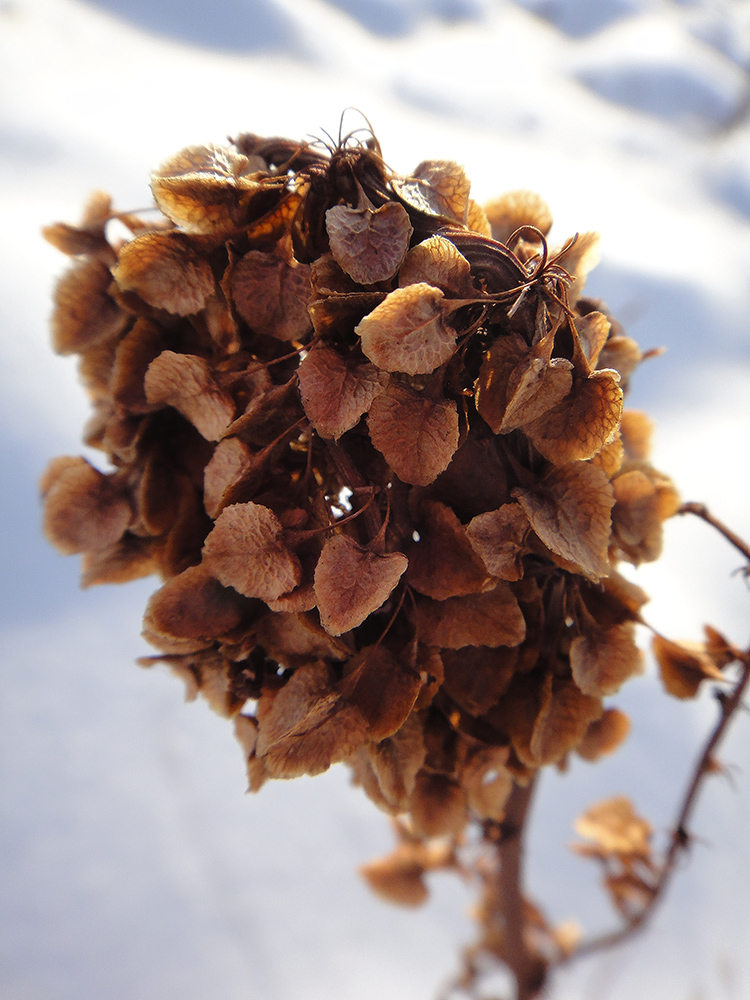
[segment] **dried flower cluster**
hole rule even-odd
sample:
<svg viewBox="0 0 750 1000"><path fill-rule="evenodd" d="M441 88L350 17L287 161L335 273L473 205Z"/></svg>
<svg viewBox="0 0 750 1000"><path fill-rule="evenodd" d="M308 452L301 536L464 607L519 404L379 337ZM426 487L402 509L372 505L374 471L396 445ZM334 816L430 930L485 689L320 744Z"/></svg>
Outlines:
<svg viewBox="0 0 750 1000"><path fill-rule="evenodd" d="M76 354L95 409L84 440L107 455L112 471L102 472L82 458L58 458L43 477L46 533L62 552L83 554L83 583L120 582L156 572L164 581L145 611L145 636L189 686L236 723L254 790L267 779L317 773L346 760L371 798L390 814L408 814L416 841L404 851L404 879L390 869L370 879L387 893L408 903L421 895L421 871L447 861L426 851L417 838L459 834L469 819L501 822L511 790L575 750L589 761L614 749L627 733L627 717L602 701L642 667L633 631L646 595L616 572L618 560L637 564L660 554L662 521L678 509L676 490L647 460L650 423L643 413L622 411L623 387L642 357L637 345L582 287L596 250L595 234L579 235L554 252L549 249L550 210L529 192L512 192L483 209L471 199L465 171L450 161L425 161L408 177L389 170L375 140L350 136L331 149L247 134L225 146L190 147L164 163L151 180L159 218L115 213L106 195L92 197L80 226L53 225L46 237L76 260L58 284L52 330L57 351ZM113 218L131 232L128 240L108 239Z"/></svg>

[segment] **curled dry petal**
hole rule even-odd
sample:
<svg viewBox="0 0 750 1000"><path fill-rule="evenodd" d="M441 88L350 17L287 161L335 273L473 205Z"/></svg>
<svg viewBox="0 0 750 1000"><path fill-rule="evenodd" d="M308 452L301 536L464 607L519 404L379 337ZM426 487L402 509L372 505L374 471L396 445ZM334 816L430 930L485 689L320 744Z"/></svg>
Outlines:
<svg viewBox="0 0 750 1000"><path fill-rule="evenodd" d="M624 558L636 565L658 558L662 547L662 522L674 515L680 504L679 496L672 481L645 464L639 468L624 472L613 480L615 505L612 512L613 538Z"/></svg>
<svg viewBox="0 0 750 1000"><path fill-rule="evenodd" d="M255 332L284 341L300 340L310 332L312 324L308 311L311 295L310 267L293 259L286 259L282 253L267 253L251 249L232 269L228 280L232 298L241 316Z"/></svg>
<svg viewBox="0 0 750 1000"><path fill-rule="evenodd" d="M381 370L389 372L404 372L411 375L428 374L452 357L458 333L445 322L444 294L441 290L423 282L419 282L395 290L357 325L355 332L360 336L363 353Z"/></svg>
<svg viewBox="0 0 750 1000"><path fill-rule="evenodd" d="M503 580L512 581L520 579L523 574L521 559L524 552L524 542L529 530L529 519L523 507L517 503L508 503L495 510L478 515L466 526L466 533L472 546L481 557L490 573Z"/></svg>
<svg viewBox="0 0 750 1000"><path fill-rule="evenodd" d="M234 416L235 407L233 401L220 390L214 378L211 367L206 360L195 355L179 354L172 351L163 351L148 367L144 381L146 399L151 404L171 405L194 425L206 440L218 440L228 428Z"/></svg>
<svg viewBox="0 0 750 1000"><path fill-rule="evenodd" d="M349 660L341 688L343 696L348 703L357 707L367 722L367 739L378 743L397 732L409 716L422 684L419 674L415 670L407 668L389 651L382 646L366 646Z"/></svg>
<svg viewBox="0 0 750 1000"><path fill-rule="evenodd" d="M519 605L508 584L501 582L491 591L438 601L423 598L418 600L415 607L415 618L420 641L428 645L456 649L466 646L515 646L523 642L526 635L525 621Z"/></svg>
<svg viewBox="0 0 750 1000"><path fill-rule="evenodd" d="M127 316L107 292L113 280L108 267L97 259L83 259L75 262L66 270L57 283L54 294L54 308L51 320L51 331L54 350L61 354L80 352L107 341L119 334L126 324Z"/></svg>
<svg viewBox="0 0 750 1000"><path fill-rule="evenodd" d="M337 351L327 347L317 347L308 353L300 365L298 375L301 400L307 416L321 437L337 439L357 424L364 413L368 411L375 396L382 390L387 378L373 364L359 363L343 358Z"/></svg>
<svg viewBox="0 0 750 1000"><path fill-rule="evenodd" d="M334 206L326 212L326 225L331 251L338 264L357 282L364 285L373 284L393 277L400 267L408 248L412 230L408 215L403 206L395 202L387 202L377 209L366 206L355 208L345 205Z"/></svg>
<svg viewBox="0 0 750 1000"><path fill-rule="evenodd" d="M448 466L458 446L459 437L458 414L455 402L444 399L434 400L403 384L392 383L373 400L368 417L369 437L399 478L404 482L416 485L428 485Z"/></svg>
<svg viewBox="0 0 750 1000"><path fill-rule="evenodd" d="M215 281L208 261L199 254L185 235L177 232L148 233L127 243L120 252L117 264L112 273L121 290L134 292L149 305L182 316L193 315L205 307L206 300L215 293Z"/></svg>
<svg viewBox="0 0 750 1000"><path fill-rule="evenodd" d="M322 551L316 568L314 583L322 625L331 635L340 635L358 626L385 602L406 569L408 562L405 556L398 552L379 554L361 547L349 536L338 534L328 539Z"/></svg>
<svg viewBox="0 0 750 1000"><path fill-rule="evenodd" d="M275 514L267 507L254 503L230 505L221 512L203 546L203 566L225 586L233 588L246 596L265 600L274 599L290 591L301 581L301 567L296 555L287 548L283 541L283 528Z"/></svg>
<svg viewBox="0 0 750 1000"><path fill-rule="evenodd" d="M428 899L429 893L424 880L425 869L416 856L411 844L400 844L392 854L375 859L360 867L359 871L374 892L389 902L399 905L415 907L421 905Z"/></svg>
<svg viewBox="0 0 750 1000"><path fill-rule="evenodd" d="M574 378L571 391L563 400L539 417L524 426L524 430L540 453L546 458L557 465L564 465L570 462L591 459L616 434L621 415L623 395L618 383L618 375L611 371L595 371L585 378Z"/></svg>
<svg viewBox="0 0 750 1000"><path fill-rule="evenodd" d="M555 263L564 268L574 280L572 286L568 292L569 303L573 305L582 295L588 273L596 266L600 258L599 248L600 240L599 234L595 232L586 232L577 235L574 241L555 258Z"/></svg>
<svg viewBox="0 0 750 1000"><path fill-rule="evenodd" d="M610 512L614 503L613 490L605 474L596 467L580 461L551 471L534 489L514 491L534 530L546 546L564 559L579 566L584 574L595 580L607 575L610 569L607 553L611 527Z"/></svg>
<svg viewBox="0 0 750 1000"><path fill-rule="evenodd" d="M606 342L610 331L611 323L602 312L593 311L575 320L575 325L584 354L591 368L596 368L600 353Z"/></svg>
<svg viewBox="0 0 750 1000"><path fill-rule="evenodd" d="M573 640L570 651L570 659L573 678L581 691L592 696L601 697L616 692L627 679L644 671L644 655L635 643L635 631L633 623L626 622L605 629L597 630L588 630Z"/></svg>
<svg viewBox="0 0 750 1000"><path fill-rule="evenodd" d="M644 461L648 458L651 447L651 440L654 429L654 422L642 411L627 409L623 411L620 429L623 445L627 458L632 461Z"/></svg>
<svg viewBox="0 0 750 1000"><path fill-rule="evenodd" d="M426 750L421 719L413 712L397 732L376 744L370 744L367 749L369 756L369 762L381 793L387 805L397 811L405 811L408 807L408 799L414 789L417 774L425 763Z"/></svg>
<svg viewBox="0 0 750 1000"><path fill-rule="evenodd" d="M248 446L237 437L228 437L218 442L213 454L204 471L204 504L207 514L215 519L223 508L223 499L229 490L246 475L252 466L252 453Z"/></svg>
<svg viewBox="0 0 750 1000"><path fill-rule="evenodd" d="M655 635L652 641L652 648L659 666L662 682L670 695L682 699L692 698L696 696L702 682L708 679L722 681L726 679L705 650L703 643L674 643L659 635Z"/></svg>
<svg viewBox="0 0 750 1000"><path fill-rule="evenodd" d="M130 503L114 477L103 474L82 458L62 457L54 460L47 469L40 485L44 501L43 525L46 536L58 550L66 554L101 551L116 543L127 529L132 518Z"/></svg>
<svg viewBox="0 0 750 1000"><path fill-rule="evenodd" d="M118 344L111 371L109 387L113 399L121 412L130 414L150 412L157 404L149 403L146 398L144 384L147 368L161 353L164 347L164 338L158 326L147 318L140 318Z"/></svg>
<svg viewBox="0 0 750 1000"><path fill-rule="evenodd" d="M229 148L211 145L188 147L166 161L152 174L151 185L155 200L162 212L186 232L199 234L229 231L242 221L242 210L252 192L260 188L259 180L252 174L265 168L265 162L259 157L247 157Z"/></svg>

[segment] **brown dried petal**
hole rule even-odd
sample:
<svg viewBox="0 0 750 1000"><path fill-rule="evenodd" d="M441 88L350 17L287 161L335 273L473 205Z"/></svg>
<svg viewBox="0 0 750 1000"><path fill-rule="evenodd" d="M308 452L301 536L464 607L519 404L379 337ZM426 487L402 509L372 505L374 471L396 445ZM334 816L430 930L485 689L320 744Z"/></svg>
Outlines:
<svg viewBox="0 0 750 1000"><path fill-rule="evenodd" d="M254 503L230 505L222 511L205 542L203 550L203 564L210 573L226 586L233 587L241 594L266 600L276 598L290 591L301 581L301 568L297 556L287 548L283 541L283 528L275 514L267 507Z"/></svg>
<svg viewBox="0 0 750 1000"><path fill-rule="evenodd" d="M434 235L411 249L406 256L399 272L399 286L403 287L419 283L426 283L440 289L446 294L464 298L476 295L469 262L458 250L452 242L439 235Z"/></svg>
<svg viewBox="0 0 750 1000"><path fill-rule="evenodd" d="M444 399L434 400L420 394L406 385L391 384L373 400L368 417L368 425L371 439L396 474L403 482L424 486L432 482L449 464L458 445L459 436L458 415L455 403Z"/></svg>
<svg viewBox="0 0 750 1000"><path fill-rule="evenodd" d="M147 369L164 348L163 334L158 325L145 318L140 318L118 344L110 375L109 388L112 398L117 405L120 413L145 413L153 410L156 404L149 403L146 398L144 383Z"/></svg>
<svg viewBox="0 0 750 1000"><path fill-rule="evenodd" d="M315 571L315 588L322 625L331 635L340 635L358 626L385 602L407 567L407 559L402 553L396 552L381 555L363 548L347 535L339 534L327 539Z"/></svg>
<svg viewBox="0 0 750 1000"><path fill-rule="evenodd" d="M574 827L579 835L593 842L605 854L621 855L628 856L633 855L644 858L649 858L651 853L650 840L652 829L650 825L636 813L630 800L626 797L618 796L597 803L576 819Z"/></svg>
<svg viewBox="0 0 750 1000"><path fill-rule="evenodd" d="M252 452L246 444L236 437L229 437L218 442L213 454L204 471L204 506L209 517L216 518L222 507L222 500L228 490L244 477L252 465Z"/></svg>
<svg viewBox="0 0 750 1000"><path fill-rule="evenodd" d="M572 389L568 396L540 417L524 426L524 430L540 453L546 458L557 465L564 465L573 461L591 459L613 437L618 427L622 411L622 394L616 373L609 371L594 371L586 378L574 378Z"/></svg>
<svg viewBox="0 0 750 1000"><path fill-rule="evenodd" d="M215 281L208 261L195 250L187 236L178 232L148 233L127 243L120 252L117 264L112 273L122 291L134 291L150 306L183 316L194 314L203 309L207 298L215 293Z"/></svg>
<svg viewBox="0 0 750 1000"><path fill-rule="evenodd" d="M674 643L656 634L652 641L652 649L659 665L661 679L668 693L675 697L682 699L692 698L696 696L702 682L707 679L720 681L726 679L706 651L703 643Z"/></svg>
<svg viewBox="0 0 750 1000"><path fill-rule="evenodd" d="M43 527L48 540L63 554L101 551L116 543L126 530L132 518L132 510L119 485L109 476L98 471L83 458L62 457L54 460L47 469L40 485L44 501Z"/></svg>
<svg viewBox="0 0 750 1000"><path fill-rule="evenodd" d="M369 886L376 894L392 904L415 907L427 901L429 893L424 881L424 868L415 859L408 845L400 845L392 854L369 862L359 868L359 872L367 882Z"/></svg>
<svg viewBox="0 0 750 1000"><path fill-rule="evenodd" d="M144 383L146 398L150 404L172 406L194 425L205 439L215 441L222 437L234 418L235 406L232 400L218 388L209 363L196 355L180 354L170 351L163 351L148 367Z"/></svg>
<svg viewBox="0 0 750 1000"><path fill-rule="evenodd" d="M332 669L321 661L298 668L279 692L264 692L258 703L259 730L256 750L270 776L278 778L292 778L304 774L318 774L353 753L365 738L366 723L359 710L343 701L335 687L335 678Z"/></svg>
<svg viewBox="0 0 750 1000"><path fill-rule="evenodd" d="M591 722L581 743L577 746L576 751L583 759L593 762L616 751L630 733L630 722L628 716L618 708L608 708L600 718Z"/></svg>
<svg viewBox="0 0 750 1000"><path fill-rule="evenodd" d="M568 291L568 299L571 306L582 296L588 273L595 267L599 260L599 247L600 237L598 233L592 232L579 233L571 246L555 257L555 263L564 268L574 280Z"/></svg>
<svg viewBox="0 0 750 1000"><path fill-rule="evenodd" d="M544 704L534 725L530 743L530 751L535 764L543 765L554 763L579 744L585 735L590 723L602 714L602 707L600 699L582 693L574 682L566 680L554 680L552 687L551 696Z"/></svg>
<svg viewBox="0 0 750 1000"><path fill-rule="evenodd" d="M501 582L492 591L437 601L424 598L416 600L415 615L420 642L429 645L454 649L466 646L515 646L523 642L526 635L525 621L517 601L508 584Z"/></svg>
<svg viewBox="0 0 750 1000"><path fill-rule="evenodd" d="M506 244L509 237L522 226L534 226L546 236L552 225L552 216L549 207L539 195L531 191L523 189L508 192L484 206L492 231L492 238Z"/></svg>
<svg viewBox="0 0 750 1000"><path fill-rule="evenodd" d="M627 679L643 672L644 660L642 651L636 646L634 625L630 621L600 630L588 630L571 642L570 657L573 678L581 691L592 696L601 697L616 692Z"/></svg>
<svg viewBox="0 0 750 1000"><path fill-rule="evenodd" d="M607 340L611 325L604 313L593 311L575 320L575 325L582 348L588 362L592 369L596 368L600 353Z"/></svg>
<svg viewBox="0 0 750 1000"><path fill-rule="evenodd" d="M457 332L445 323L444 295L441 290L422 282L395 290L356 326L355 331L361 338L361 347L366 356L383 371L402 372L412 375L430 373L450 358L455 350Z"/></svg>
<svg viewBox="0 0 750 1000"><path fill-rule="evenodd" d="M643 355L636 341L630 337L620 335L609 338L602 349L598 360L600 368L616 370L620 375L624 383L641 362Z"/></svg>
<svg viewBox="0 0 750 1000"><path fill-rule="evenodd" d="M51 328L53 347L56 352L62 354L79 353L117 336L123 329L128 316L109 295L108 290L112 282L112 276L105 264L95 259L85 259L73 263L58 280L54 294L54 309L51 320Z"/></svg>
<svg viewBox="0 0 750 1000"><path fill-rule="evenodd" d="M523 507L517 503L508 503L495 510L478 515L466 526L466 533L471 544L482 559L488 570L492 575L508 581L519 580L523 575L521 557L524 551L524 542L529 529L529 519Z"/></svg>
<svg viewBox="0 0 750 1000"><path fill-rule="evenodd" d="M230 230L241 222L242 209L250 194L261 186L252 174L265 168L265 162L259 157L245 157L230 148L210 145L188 147L166 161L152 174L151 185L155 200L163 213L188 233L210 233Z"/></svg>
<svg viewBox="0 0 750 1000"><path fill-rule="evenodd" d="M395 202L388 202L374 210L369 207L354 208L344 205L335 206L326 212L326 227L332 254L344 271L360 284L368 285L391 278L398 270L405 256L413 230L407 213L403 206Z"/></svg>
<svg viewBox="0 0 750 1000"><path fill-rule="evenodd" d="M467 799L465 791L456 780L444 774L432 773L423 770L417 774L415 787L410 797L409 806L415 832L420 836L430 837L445 836L458 836L467 822Z"/></svg>
<svg viewBox="0 0 750 1000"><path fill-rule="evenodd" d="M621 436L627 458L632 461L643 461L647 459L651 448L651 440L654 429L654 422L642 411L626 409L622 413L621 426Z"/></svg>
<svg viewBox="0 0 750 1000"><path fill-rule="evenodd" d="M435 160L421 162L411 176L406 178L394 178L392 184L398 195L411 207L424 214L445 217L463 223L465 222L469 198L470 182L461 166L451 161Z"/></svg>
<svg viewBox="0 0 750 1000"><path fill-rule="evenodd" d="M553 552L578 565L584 573L595 581L609 572L607 552L611 526L610 513L614 500L612 487L604 473L596 467L582 462L578 462L552 470L535 489L514 491L534 530L545 545Z"/></svg>
<svg viewBox="0 0 750 1000"><path fill-rule="evenodd" d="M506 433L530 423L549 411L569 394L573 383L571 362L561 358L546 359L541 357L530 356L523 364L518 366L510 376L507 392L508 402L498 429L499 433Z"/></svg>
<svg viewBox="0 0 750 1000"><path fill-rule="evenodd" d="M477 592L486 589L490 584L490 577L482 560L473 547L465 529L453 511L447 506L436 501L427 500L422 503L420 517L416 523L420 538L408 550L409 565L406 580L417 591L438 600Z"/></svg>
<svg viewBox="0 0 750 1000"><path fill-rule="evenodd" d="M309 352L298 369L300 395L306 415L321 436L336 439L357 424L385 383L386 378L373 364L359 363L345 360L337 351L327 347L317 347Z"/></svg>
<svg viewBox="0 0 750 1000"><path fill-rule="evenodd" d="M502 647L491 648L480 646L462 648L458 650L443 649L441 656L444 667L443 691L465 711L474 716L484 715L496 705L509 686L518 665L518 647Z"/></svg>
<svg viewBox="0 0 750 1000"><path fill-rule="evenodd" d="M203 565L191 567L169 580L149 599L144 618L144 631L151 636L162 636L209 641L231 630L239 624L249 602L233 589L224 587L211 575Z"/></svg>
<svg viewBox="0 0 750 1000"><path fill-rule="evenodd" d="M232 298L240 314L256 333L273 337L282 341L301 340L313 328L308 311L311 295L310 267L293 259L287 259L278 253L266 253L251 249L232 269L229 280Z"/></svg>
<svg viewBox="0 0 750 1000"><path fill-rule="evenodd" d="M406 668L392 653L382 646L367 646L348 661L341 689L346 702L356 706L367 721L367 739L377 743L397 732L409 716L422 684L419 674L415 670Z"/></svg>
<svg viewBox="0 0 750 1000"><path fill-rule="evenodd" d="M636 565L658 558L662 545L662 522L673 515L680 505L680 499L672 481L645 464L639 469L633 469L613 479L615 505L612 512L613 537L624 558Z"/></svg>

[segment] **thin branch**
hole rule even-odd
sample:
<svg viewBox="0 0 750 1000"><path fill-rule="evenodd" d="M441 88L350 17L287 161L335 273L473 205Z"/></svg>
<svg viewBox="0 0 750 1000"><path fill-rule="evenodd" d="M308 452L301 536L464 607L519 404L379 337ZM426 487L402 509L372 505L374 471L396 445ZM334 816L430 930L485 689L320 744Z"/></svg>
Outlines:
<svg viewBox="0 0 750 1000"><path fill-rule="evenodd" d="M692 514L704 520L722 534L724 538L740 552L750 564L750 546L712 514L704 504L696 502L686 502L679 507L676 514Z"/></svg>

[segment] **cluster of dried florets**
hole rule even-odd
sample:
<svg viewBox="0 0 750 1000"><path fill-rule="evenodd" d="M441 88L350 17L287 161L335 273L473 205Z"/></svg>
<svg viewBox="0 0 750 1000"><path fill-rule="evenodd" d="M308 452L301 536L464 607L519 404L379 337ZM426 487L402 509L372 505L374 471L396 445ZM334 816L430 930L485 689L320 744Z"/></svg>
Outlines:
<svg viewBox="0 0 750 1000"><path fill-rule="evenodd" d="M647 463L649 423L644 414L622 411L622 388L642 355L600 304L581 296L597 237L583 234L554 253L547 248L550 212L536 195L514 192L481 209L469 196L469 180L454 162L426 161L405 178L387 168L376 141L350 137L332 149L243 134L226 147L190 147L162 165L151 180L159 221L115 212L103 194L91 200L81 227L51 226L46 237L77 260L58 284L52 330L58 351L78 354L95 410L85 441L108 455L113 471L101 472L82 458L57 458L44 477L46 531L61 551L84 553L83 583L118 582L157 572L165 581L146 607L145 635L172 668L235 724L247 753L250 785L322 771L346 760L371 798L391 814L407 813L416 837L459 833L470 818L499 822L512 788L575 751L590 760L613 749L627 732L627 718L602 702L642 666L633 631L646 595L615 572L618 559L638 563L659 555L662 522L679 504L672 483ZM447 860L423 857L418 844L404 849L415 872ZM112 218L131 230L129 240L108 239Z"/></svg>

